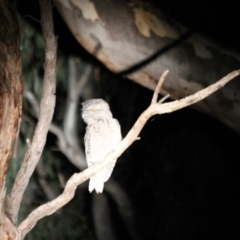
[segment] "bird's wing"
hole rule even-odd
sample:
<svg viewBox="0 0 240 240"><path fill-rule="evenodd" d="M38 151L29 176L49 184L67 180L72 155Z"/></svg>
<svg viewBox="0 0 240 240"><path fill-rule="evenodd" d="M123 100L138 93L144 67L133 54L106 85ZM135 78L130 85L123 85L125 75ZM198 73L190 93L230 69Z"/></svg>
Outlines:
<svg viewBox="0 0 240 240"><path fill-rule="evenodd" d="M100 121L93 125L88 126L84 140L85 140L85 148L87 163L89 167L98 162L104 160L105 156L115 149L115 148L121 140L121 133L120 126L117 120L113 119L107 122L105 121ZM97 192L102 192L104 183L108 180L112 172L115 165L116 161L115 161L104 169L92 177L91 177L89 185L89 189L90 193L95 188Z"/></svg>

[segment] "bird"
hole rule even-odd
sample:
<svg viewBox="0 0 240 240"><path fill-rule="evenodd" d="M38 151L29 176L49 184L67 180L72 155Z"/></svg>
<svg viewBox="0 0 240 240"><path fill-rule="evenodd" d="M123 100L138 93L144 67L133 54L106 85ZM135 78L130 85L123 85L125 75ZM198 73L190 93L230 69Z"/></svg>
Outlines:
<svg viewBox="0 0 240 240"><path fill-rule="evenodd" d="M87 125L84 140L86 159L88 167L92 166L96 163L103 161L106 156L115 149L118 144L120 143L122 138L120 125L117 119L114 119L110 110L108 103L102 99L91 99L82 103L82 117L84 121ZM90 178L89 184L89 188L90 194L94 189L98 193L103 193L104 184L110 177L114 168L117 159L110 164Z"/></svg>

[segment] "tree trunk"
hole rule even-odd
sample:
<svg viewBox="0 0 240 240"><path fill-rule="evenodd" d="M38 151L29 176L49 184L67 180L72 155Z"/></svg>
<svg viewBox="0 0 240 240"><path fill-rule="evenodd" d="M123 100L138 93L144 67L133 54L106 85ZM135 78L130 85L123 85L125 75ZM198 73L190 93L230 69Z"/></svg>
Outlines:
<svg viewBox="0 0 240 240"><path fill-rule="evenodd" d="M5 181L10 159L12 154L16 150L18 134L20 124L22 108L22 96L23 92L22 73L22 61L19 43L19 30L14 1L0 0L0 75L0 151L0 239L15 239L17 236L16 226L11 222L11 216L7 216L4 203L5 195Z"/></svg>
<svg viewBox="0 0 240 240"><path fill-rule="evenodd" d="M107 1L92 0L80 1L68 0L70 1L55 0L56 5L60 13L68 26L79 43L114 72L123 74L132 80L150 89L154 89L159 78L164 70L169 69L170 73L163 86L162 94L169 93L172 99L179 99L189 95L215 82L230 72L239 68L240 64L240 56L232 52L226 50L196 34L192 34L183 27L169 21L153 6L147 3L143 3L139 0L130 2L126 0L120 1L111 0ZM236 131L240 133L240 126L238 123L240 120L240 107L238 89L240 89L240 82L235 80L210 97L194 105L195 108L216 118Z"/></svg>

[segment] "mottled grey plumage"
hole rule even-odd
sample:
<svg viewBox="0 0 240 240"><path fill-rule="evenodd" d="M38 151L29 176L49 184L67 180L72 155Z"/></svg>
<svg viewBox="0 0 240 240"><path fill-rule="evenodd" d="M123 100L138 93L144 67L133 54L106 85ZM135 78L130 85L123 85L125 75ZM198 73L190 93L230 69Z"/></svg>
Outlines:
<svg viewBox="0 0 240 240"><path fill-rule="evenodd" d="M115 149L115 148L121 140L121 131L119 123L116 119L113 118L108 103L101 99L92 99L83 103L82 115L83 119L87 125L86 130L85 138L84 139L86 156L88 167L104 159L105 156ZM92 177L90 178L89 187L89 191L91 192L95 189L97 193L101 193L103 190L104 184L110 177L116 162L116 160L112 164L107 166L106 168L102 170Z"/></svg>

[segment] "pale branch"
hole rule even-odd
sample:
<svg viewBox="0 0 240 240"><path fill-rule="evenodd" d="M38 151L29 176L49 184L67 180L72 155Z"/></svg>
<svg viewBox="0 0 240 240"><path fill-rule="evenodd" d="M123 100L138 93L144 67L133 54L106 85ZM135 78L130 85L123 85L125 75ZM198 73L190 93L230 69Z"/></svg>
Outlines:
<svg viewBox="0 0 240 240"><path fill-rule="evenodd" d="M24 91L24 95L31 105L32 108L36 116L37 117L38 117L40 110L40 108L39 103L35 97L35 96L31 91L27 90L28 91Z"/></svg>
<svg viewBox="0 0 240 240"><path fill-rule="evenodd" d="M151 103L157 103L158 95L165 79L167 75L169 72L169 70L166 70L161 76L157 85L154 92Z"/></svg>
<svg viewBox="0 0 240 240"><path fill-rule="evenodd" d="M51 0L39 0L41 11L41 21L45 45L46 52L45 57L45 69L44 74L42 96L40 105L40 109L38 121L31 144L26 154L21 167L15 179L12 190L7 198L6 204L7 208L8 215L15 224L16 222L20 205L25 190L29 182L29 180L41 156L50 124L51 123L55 106L56 73L56 55L57 43L56 38L54 35L52 15Z"/></svg>
<svg viewBox="0 0 240 240"><path fill-rule="evenodd" d="M166 99L170 97L170 95L168 93L167 95L161 98L158 102L159 104L163 103Z"/></svg>
<svg viewBox="0 0 240 240"><path fill-rule="evenodd" d="M77 68L76 61L70 57L68 71L68 89L67 106L64 119L65 124L64 125L66 128L64 132L61 128L52 123L48 131L52 133L58 138L57 146L58 144L59 149L68 159L74 166L81 170L83 170L87 168L86 160L82 148L78 145L79 143L75 131L72 130L76 129L75 122L77 118L76 114L79 113L77 108L82 89L86 82L92 69L91 65L85 66L80 78L77 80ZM115 201L122 219L133 238L133 239L137 239L137 231L134 223L132 209L130 202L126 194L119 184L111 179L105 185L105 189L112 197ZM109 228L108 224L102 222L102 218L110 218L107 213L109 208L109 205L104 194L101 199L105 198L105 205L101 207L101 209L92 207L96 218L94 217L96 232L102 233L100 229L104 228L108 229ZM36 168L36 171L39 177L38 180L49 201L50 200L54 199L54 193L47 183L44 178L44 173L41 166L44 163L40 160ZM39 111L39 104L34 94L27 90L24 95L29 102L37 118ZM99 198L92 198L92 205L94 206L99 205ZM60 175L59 180L62 187L64 188L66 184ZM24 115L24 118L33 125L29 118ZM81 154L76 150L76 146L81 149ZM101 239L105 236L97 236ZM75 135L71 134L73 132Z"/></svg>
<svg viewBox="0 0 240 240"><path fill-rule="evenodd" d="M85 64L80 76L78 79L78 63L77 59L70 57L68 61L68 77L67 81L68 85L68 89L66 106L66 110L64 116L63 131L52 124L51 123L50 131L55 134L58 138L58 145L61 152L65 154L68 158L68 160L81 170L83 170L87 168L86 160L82 148L80 147L76 129L76 123L77 115L79 112L79 98L90 75L93 69L93 66L89 64ZM119 212L127 228L132 229L130 228L134 226L133 221L132 215L132 210L131 205L125 193L117 183L110 179L105 185L106 190L112 197L115 201L119 209ZM96 217L96 220L94 216L96 232L101 228L102 221L97 221L97 219L107 218L107 214L108 213L104 211L109 208L109 204L106 198L106 195L103 195L101 199L105 202L105 210L99 210L101 209L92 207ZM98 203L99 198L92 198L92 206L100 204ZM109 228L108 221L106 221L105 225L104 223L105 228ZM108 189L115 189L115 191L108 191ZM133 233L134 229L129 232ZM105 212L106 216L103 216L104 212ZM99 234L103 232L100 230ZM104 237L97 236L104 239Z"/></svg>
<svg viewBox="0 0 240 240"><path fill-rule="evenodd" d="M92 71L92 66L88 64L84 67L83 71L80 78L78 78L77 73L77 65L75 60L69 57L68 64L68 90L66 106L66 110L64 115L63 132L67 143L67 147L69 148L68 152L71 151L71 158L74 162L79 161L77 163L80 167L81 170L85 169L87 166L83 151L79 145L79 141L76 130L76 122L79 105L79 98L81 94L82 89L86 83Z"/></svg>
<svg viewBox="0 0 240 240"><path fill-rule="evenodd" d="M57 145L59 149L60 153L61 151L75 167L81 170L87 168L86 160L84 154L82 150L77 153L79 154L76 154L76 150L71 146L70 146L62 129L58 126L53 123L52 122L49 128L49 131L57 137ZM29 91L25 94L25 96L31 105L32 108L36 116L37 117L39 110L39 105L33 93ZM28 116L24 114L23 115L23 119L33 126L35 126L36 125L34 121Z"/></svg>
<svg viewBox="0 0 240 240"><path fill-rule="evenodd" d="M62 129L53 123L50 125L49 132L53 133L57 137L58 141L57 146L58 144L59 149L68 159L74 166L81 170L86 169L87 165L84 153L79 144L79 140L77 136L76 129L76 122L78 110L79 103L79 97L84 86L89 78L90 74L92 70L92 65L88 64L84 68L80 78L77 77L77 68L76 61L70 57L68 65L68 77L67 81L68 85L68 90L65 115L64 113L63 129ZM27 91L23 94L29 102L37 118L39 111L39 103L34 95L31 91Z"/></svg>
<svg viewBox="0 0 240 240"><path fill-rule="evenodd" d="M74 146L69 145L65 135L61 128L57 126L52 123L49 129L50 132L56 135L56 136L58 140L57 146L58 144L59 149L68 159L74 166L80 170L86 169L87 167L87 165L84 153L80 147L79 146L78 152Z"/></svg>
<svg viewBox="0 0 240 240"><path fill-rule="evenodd" d="M52 123L50 127L49 131L53 133L57 136L58 140L58 145L59 149L68 159L71 163L81 170L83 170L87 168L86 160L82 149L79 145L79 141L77 136L76 127L76 121L77 117L76 114L79 113L79 98L89 76L92 70L92 65L89 64L85 65L80 78L78 78L77 73L77 61L71 57L68 61L68 77L67 81L68 85L68 89L66 109L64 116L64 125L63 123L64 131ZM104 185L106 190L112 197L115 201L119 209L119 212L127 228L131 230L130 233L136 232L132 227L134 226L133 222L131 205L125 193L115 181L111 180ZM93 208L96 215L98 216L97 219L101 219L104 211L101 211L97 208ZM101 221L97 221L95 218L95 228L97 229L101 228ZM93 198L92 205L98 204L98 198ZM34 103L35 98L32 95L29 101ZM109 208L108 200L105 200L105 207ZM107 191L110 189L115 189L115 191ZM104 225L107 229L110 226ZM31 104L33 107L37 104ZM105 194L102 198L106 198Z"/></svg>
<svg viewBox="0 0 240 240"><path fill-rule="evenodd" d="M229 74L217 82L202 90L194 94L180 100L175 101L163 104L157 103L157 96L159 92L162 81L159 81L154 93L154 96L150 105L140 116L132 128L127 135L119 144L116 149L109 154L100 162L94 165L79 173L75 173L68 181L64 190L62 194L52 201L40 206L36 209L19 225L18 230L23 238L35 225L39 220L48 215L50 215L67 203L73 198L77 186L87 180L98 172L104 168L117 158L138 138L138 136L148 119L154 115L157 114L169 113L180 109L184 107L189 106L199 101L213 93L223 86L232 79L240 74L240 69ZM162 79L167 75L168 71L163 72Z"/></svg>
<svg viewBox="0 0 240 240"><path fill-rule="evenodd" d="M86 160L83 152L81 148L78 152L74 147L74 146L70 145L66 138L66 136L62 129L53 123L52 122L49 128L49 132L53 133L57 138L58 142L57 141L57 145L59 149L68 159L74 166L81 170L86 169L87 167ZM39 111L39 104L33 93L29 91L26 91L24 95L26 97L30 104L37 118ZM32 119L28 116L24 114L23 115L23 119L24 119L29 123L34 126L35 126L35 124ZM76 113L73 117L72 115L72 121L74 121L76 117ZM76 142L78 143L78 139Z"/></svg>

